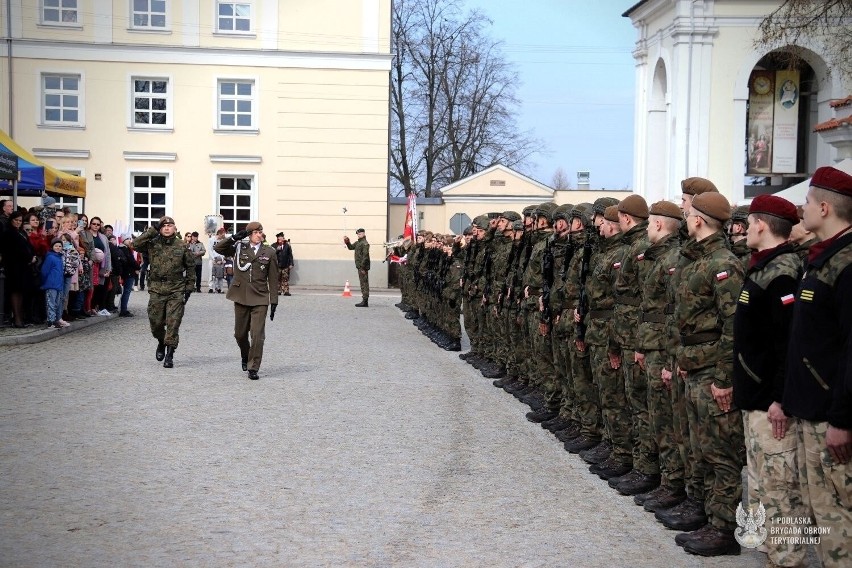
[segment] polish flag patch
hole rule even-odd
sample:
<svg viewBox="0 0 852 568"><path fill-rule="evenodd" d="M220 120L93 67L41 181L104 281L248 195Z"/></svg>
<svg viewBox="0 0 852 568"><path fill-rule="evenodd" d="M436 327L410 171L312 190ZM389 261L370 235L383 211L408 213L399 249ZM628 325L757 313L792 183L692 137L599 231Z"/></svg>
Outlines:
<svg viewBox="0 0 852 568"><path fill-rule="evenodd" d="M717 272L716 277L717 281L722 281L728 278L729 276L728 272L727 271L723 271L718 273Z"/></svg>
<svg viewBox="0 0 852 568"><path fill-rule="evenodd" d="M796 300L794 294L789 294L784 296L780 298L782 305L787 305L792 303Z"/></svg>
<svg viewBox="0 0 852 568"><path fill-rule="evenodd" d="M668 269L668 273L671 275L675 273L676 269L675 267L672 267Z"/></svg>
<svg viewBox="0 0 852 568"><path fill-rule="evenodd" d="M620 263L622 262L616 262L613 264L613 268L616 269L620 269L622 264Z"/></svg>
<svg viewBox="0 0 852 568"><path fill-rule="evenodd" d="M641 253L637 255L636 259L640 261L644 260L645 256L644 253Z"/></svg>

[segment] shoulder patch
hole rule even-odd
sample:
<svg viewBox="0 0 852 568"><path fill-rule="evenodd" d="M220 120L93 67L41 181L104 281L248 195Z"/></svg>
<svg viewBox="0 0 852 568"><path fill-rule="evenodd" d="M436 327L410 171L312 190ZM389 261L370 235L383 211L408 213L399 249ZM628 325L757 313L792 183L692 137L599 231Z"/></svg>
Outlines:
<svg viewBox="0 0 852 568"><path fill-rule="evenodd" d="M792 303L796 300L794 294L787 294L789 295L782 296L780 299L782 305L787 305Z"/></svg>
<svg viewBox="0 0 852 568"><path fill-rule="evenodd" d="M613 263L612 267L617 270L621 268L621 262L617 262Z"/></svg>
<svg viewBox="0 0 852 568"><path fill-rule="evenodd" d="M675 267L672 267L668 269L668 273L671 275L675 273L676 269Z"/></svg>
<svg viewBox="0 0 852 568"><path fill-rule="evenodd" d="M743 289L739 297L738 301L743 304L749 304L749 300L750 298L749 293L747 290Z"/></svg>
<svg viewBox="0 0 852 568"><path fill-rule="evenodd" d="M800 300L808 302L813 302L814 298L814 292L813 290L809 290L803 289L800 293L799 298Z"/></svg>
<svg viewBox="0 0 852 568"><path fill-rule="evenodd" d="M645 256L645 254L643 253L641 253L636 256L636 258L639 262L640 261L644 260Z"/></svg>
<svg viewBox="0 0 852 568"><path fill-rule="evenodd" d="M722 281L728 278L729 276L728 272L727 271L723 271L718 273L717 272L716 277L717 281Z"/></svg>

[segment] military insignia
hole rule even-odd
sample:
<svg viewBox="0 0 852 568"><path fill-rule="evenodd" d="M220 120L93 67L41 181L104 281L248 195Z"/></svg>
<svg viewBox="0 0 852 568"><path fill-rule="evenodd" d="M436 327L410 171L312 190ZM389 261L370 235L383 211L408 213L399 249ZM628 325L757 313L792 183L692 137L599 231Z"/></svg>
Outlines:
<svg viewBox="0 0 852 568"><path fill-rule="evenodd" d="M728 272L727 271L723 271L718 273L717 272L716 277L717 281L722 281L728 278L729 276Z"/></svg>
<svg viewBox="0 0 852 568"><path fill-rule="evenodd" d="M621 268L621 262L616 262L612 265L615 270L616 268L616 270Z"/></svg>
<svg viewBox="0 0 852 568"><path fill-rule="evenodd" d="M739 302L744 304L748 304L750 299L750 296L748 291L744 289L745 290L742 290L738 300Z"/></svg>
<svg viewBox="0 0 852 568"><path fill-rule="evenodd" d="M639 262L640 261L644 260L645 256L645 254L643 253L641 253L636 256L636 258Z"/></svg>
<svg viewBox="0 0 852 568"><path fill-rule="evenodd" d="M790 294L783 296L780 298L781 302L783 305L787 305L792 303L796 300L794 294Z"/></svg>
<svg viewBox="0 0 852 568"><path fill-rule="evenodd" d="M768 534L767 530L764 526L766 519L766 514L764 506L760 502L756 511L750 506L747 513L743 508L742 503L739 503L736 512L736 520L739 527L734 532L736 541L746 548L756 548L762 544L766 539Z"/></svg>
<svg viewBox="0 0 852 568"><path fill-rule="evenodd" d="M814 298L814 291L812 290L807 290L803 289L800 293L799 299L803 301L812 302L813 302Z"/></svg>

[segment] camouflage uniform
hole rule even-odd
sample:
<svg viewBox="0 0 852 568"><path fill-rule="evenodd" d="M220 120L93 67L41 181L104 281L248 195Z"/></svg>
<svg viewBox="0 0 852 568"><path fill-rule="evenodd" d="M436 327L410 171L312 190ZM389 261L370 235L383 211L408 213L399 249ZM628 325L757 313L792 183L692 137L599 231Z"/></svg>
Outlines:
<svg viewBox="0 0 852 568"><path fill-rule="evenodd" d="M359 281L362 297L362 301L367 301L369 297L369 281L370 259L369 252L370 246L365 237L359 237L355 244L347 243L348 250L354 250L354 258L359 277Z"/></svg>
<svg viewBox="0 0 852 568"><path fill-rule="evenodd" d="M544 395L547 408L558 410L561 393L556 380L552 360L551 334L542 335L539 330L539 326L544 320L539 304L544 284L543 270L545 253L552 230L548 229L541 229L534 232L532 236L533 248L523 278L523 294L529 296L522 300L526 314L526 331L529 369L529 378L538 385Z"/></svg>
<svg viewBox="0 0 852 568"><path fill-rule="evenodd" d="M184 312L184 293L193 291L195 282L195 258L177 233L171 237L165 239L154 227L149 227L145 232L134 240L134 247L137 251L147 253L149 257L148 280L149 301L148 306L148 314L151 333L160 343L176 348L179 342L179 330Z"/></svg>
<svg viewBox="0 0 852 568"><path fill-rule="evenodd" d="M678 266L681 295L677 303L675 317L680 334L680 346L677 350L677 365L686 375L687 408L692 451L698 467L703 467L705 492L705 508L710 524L721 530L732 530L737 527L735 512L742 495L741 475L744 459L743 424L739 410L734 406L727 412L721 412L710 391L711 383L718 388L731 388L733 369L733 317L743 278L742 265L728 249L724 234L719 231L700 241L691 240L682 247L681 254L685 261Z"/></svg>
<svg viewBox="0 0 852 568"><path fill-rule="evenodd" d="M574 250L567 234L559 238L554 234L551 239L550 247L553 260L552 267L553 279L549 300L549 307L555 322L551 331L552 362L560 392L560 399L559 403L560 413L566 418L571 418L574 396L570 370L569 350L573 347L573 306L569 309L566 299L565 290L565 281L567 273L567 268ZM570 212L570 208L561 209L566 206L561 206L556 210L567 216Z"/></svg>
<svg viewBox="0 0 852 568"><path fill-rule="evenodd" d="M734 323L734 403L742 409L747 458L748 484L747 506L757 509L760 503L764 505L769 528L782 517L804 517L808 514L803 503L797 477L799 467L796 452L798 434L796 421L788 421L789 429L780 441L773 436L773 428L766 415L772 403L781 403L784 385L787 348L794 296L800 275L800 261L792 246L784 244L772 249L756 253L754 266L748 270L744 286L739 296ZM805 547L794 542L768 539L760 548L778 566L799 566L804 559Z"/></svg>
<svg viewBox="0 0 852 568"><path fill-rule="evenodd" d="M731 243L730 248L732 252L740 261L744 269L749 266L749 262L752 251L748 246L746 242L746 238L742 238L735 242Z"/></svg>
<svg viewBox="0 0 852 568"><path fill-rule="evenodd" d="M638 327L636 337L637 350L645 355L645 370L648 383L647 398L650 432L655 433L663 485L678 490L684 488L684 467L674 430L671 391L663 382L661 376L662 369L667 366L668 356L666 349L666 328L671 325L673 314L667 314L667 291L671 274L680 256L680 241L678 235L672 234L653 244L645 251L643 261L646 265L642 287L641 321Z"/></svg>
<svg viewBox="0 0 852 568"><path fill-rule="evenodd" d="M797 291L787 361L787 374L783 402L784 412L798 419L800 429L798 439L799 473L804 501L811 511L815 524L828 532L821 535L817 551L826 567L849 566L852 561L852 550L849 545L852 540L852 463L836 463L826 448L826 433L829 425L844 430L852 430L852 385L850 379L852 352L849 347L852 340L852 293L852 233L847 233L822 242L811 253Z"/></svg>

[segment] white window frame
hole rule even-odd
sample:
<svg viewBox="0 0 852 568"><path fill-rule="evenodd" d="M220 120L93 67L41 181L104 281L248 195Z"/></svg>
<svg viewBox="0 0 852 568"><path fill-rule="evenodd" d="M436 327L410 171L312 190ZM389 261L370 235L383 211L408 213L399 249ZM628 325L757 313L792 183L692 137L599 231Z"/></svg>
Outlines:
<svg viewBox="0 0 852 568"><path fill-rule="evenodd" d="M38 90L40 96L38 125L46 127L65 128L81 128L85 126L85 105L83 84L85 79L82 73L71 71L42 71L37 74ZM46 99L49 92L45 80L49 78L58 78L62 80L70 78L76 79L78 88L76 91L67 91L63 88L52 89L50 94L62 97L72 95L77 97L77 121L48 120L47 115L48 106ZM60 102L60 114L66 108Z"/></svg>
<svg viewBox="0 0 852 568"><path fill-rule="evenodd" d="M151 216L151 206L150 202L144 206L148 207L149 216L145 218L137 218L135 214L135 208L136 206L134 196L136 192L136 188L134 181L136 176L161 176L165 177L165 186L162 191L165 194L164 215L172 215L173 207L173 191L172 187L173 173L171 170L166 170L158 169L154 170L133 168L128 171L128 191L127 195L129 228L131 233L136 234L135 223L138 219L144 219L149 225L152 220L157 220L160 218ZM150 189L150 180L147 194L154 193Z"/></svg>
<svg viewBox="0 0 852 568"><path fill-rule="evenodd" d="M250 0L215 0L214 5L214 24L213 28L216 34L235 35L254 35L254 3ZM248 30L227 29L223 29L220 25L223 17L231 20L235 28L238 20L248 20ZM230 5L234 8L232 16L220 16L220 5ZM247 17L237 16L235 7L239 6L248 6L249 12Z"/></svg>
<svg viewBox="0 0 852 568"><path fill-rule="evenodd" d="M258 82L256 78L250 77L229 77L225 78L217 78L215 88L215 130L221 132L245 132L256 133L259 131L258 124ZM244 101L248 100L251 104L251 110L249 114L251 118L251 123L249 126L229 125L222 125L222 117L223 113L221 109L222 102L227 99L235 101L235 110L232 114L236 117L240 115L236 110L239 101ZM240 84L246 84L250 84L252 88L252 94L248 96L236 94L236 86ZM222 85L226 83L233 83L235 86L235 95L221 95Z"/></svg>
<svg viewBox="0 0 852 568"><path fill-rule="evenodd" d="M214 187L213 197L214 207L213 209L216 213L221 215L220 200L221 195L243 195L248 195L250 199L250 203L248 209L248 220L242 221L235 219L232 222L227 216L223 215L224 222L226 229L230 233L236 232L240 228L244 228L247 223L257 218L258 188L258 176L256 172L238 171L221 171L215 172L213 181ZM228 189L222 191L220 183L223 178L231 178L233 179L242 178L250 180L250 189L248 192ZM229 208L235 212L237 208L235 199L234 205ZM242 227L238 227L241 223Z"/></svg>
<svg viewBox="0 0 852 568"><path fill-rule="evenodd" d="M79 4L81 0L39 0L39 21L41 25L68 27L82 27L79 20L80 16ZM56 11L58 20L51 20L46 17L47 11ZM73 13L73 20L67 20L64 18ZM56 6L47 6L45 2L51 2L56 4ZM76 5L73 8L66 6L72 2Z"/></svg>
<svg viewBox="0 0 852 568"><path fill-rule="evenodd" d="M148 31L161 32L170 30L169 4L170 0L129 0L129 29L139 31ZM152 8L153 3L162 1L164 5L163 12L154 12ZM163 26L158 26L152 25L152 16L163 16ZM146 16L147 20L147 24L139 24L136 20L136 15ZM145 2L148 8L144 11L136 9L137 2Z"/></svg>
<svg viewBox="0 0 852 568"><path fill-rule="evenodd" d="M129 79L129 128L141 130L172 130L174 114L173 91L174 82L171 76L135 75L131 75ZM166 113L166 121L164 124L142 123L137 123L136 118L136 114L137 110L141 112L148 112L150 117L153 112L149 105L149 109L137 109L136 104L137 99L136 84L137 81L147 81L151 83L151 87L153 87L153 82L158 81L166 82L166 92L164 97L154 97L152 92L148 91L151 96L143 96L151 101L156 98L165 98L166 104L165 115Z"/></svg>

